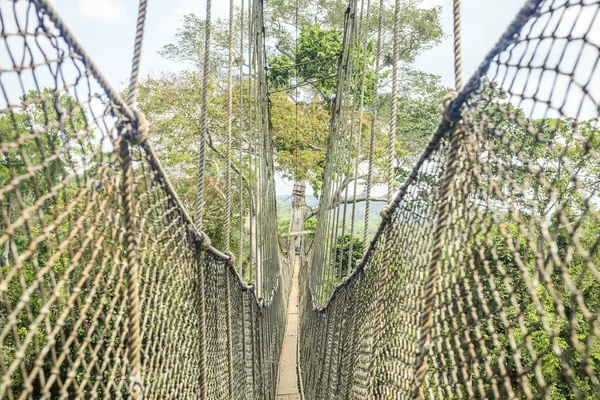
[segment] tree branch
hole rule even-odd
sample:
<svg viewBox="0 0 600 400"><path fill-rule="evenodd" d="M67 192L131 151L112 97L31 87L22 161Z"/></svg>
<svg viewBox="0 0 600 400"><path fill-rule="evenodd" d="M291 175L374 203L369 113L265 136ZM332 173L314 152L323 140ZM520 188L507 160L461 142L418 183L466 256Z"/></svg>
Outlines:
<svg viewBox="0 0 600 400"><path fill-rule="evenodd" d="M213 150L216 155L220 158L225 161L227 161L227 156L224 154L219 150L217 148L214 144L210 130L207 130L207 141L210 149ZM232 161L231 166L232 170L241 177L243 182L246 183L246 177L241 174L240 169L236 167L234 163Z"/></svg>
<svg viewBox="0 0 600 400"><path fill-rule="evenodd" d="M356 199L352 198L346 199L340 196L335 200L331 206L331 210L343 204L351 204L355 202L363 202L367 200L367 194L368 193L364 192L356 196ZM306 208L305 216L305 220L317 215L319 211L319 205L314 206ZM387 196L371 196L370 199L371 202L387 202Z"/></svg>

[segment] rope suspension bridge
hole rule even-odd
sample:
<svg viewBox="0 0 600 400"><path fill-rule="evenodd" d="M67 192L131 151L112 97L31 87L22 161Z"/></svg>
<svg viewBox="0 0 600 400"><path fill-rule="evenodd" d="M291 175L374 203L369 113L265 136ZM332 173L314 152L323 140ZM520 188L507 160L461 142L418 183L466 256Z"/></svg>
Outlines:
<svg viewBox="0 0 600 400"><path fill-rule="evenodd" d="M0 399L104 398L285 399L600 398L600 215L599 210L600 0L528 0L464 86L461 68L460 0L454 2L456 90L444 98L439 125L412 169L400 185L396 151L401 28L400 1L348 0L330 113L329 137L313 242L293 231L286 240L278 237L274 155L269 97L281 89L269 88L268 41L263 0L242 1L238 25L234 24L234 3L230 0L225 125L225 248L216 249L202 227L207 194L207 154L209 147L208 94L211 82L211 0L207 1L198 159L198 199L194 210L185 207L159 160L160 135L137 108L139 71L147 6L146 0L140 2L130 87L123 96L114 90L48 0L0 0L0 192L2 265L0 269ZM376 166L382 164L388 189L378 231L369 235L369 208L374 199ZM390 88L383 90L384 43L392 44ZM394 37L382 34L382 9L394 8ZM386 140L387 155L374 150L376 140ZM364 222L356 211L360 202L365 206ZM285 379L296 392L281 390ZM374 56L366 55L369 44L374 43ZM349 247L338 245L349 234ZM282 91L299 93L296 85ZM233 99L239 88L239 106Z"/></svg>

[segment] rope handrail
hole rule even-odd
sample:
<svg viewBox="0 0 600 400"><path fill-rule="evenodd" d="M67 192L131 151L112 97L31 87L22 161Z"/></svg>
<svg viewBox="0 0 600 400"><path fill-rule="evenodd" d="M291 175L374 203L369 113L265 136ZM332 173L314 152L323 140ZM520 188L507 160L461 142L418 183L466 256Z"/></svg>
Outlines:
<svg viewBox="0 0 600 400"><path fill-rule="evenodd" d="M177 162L161 164L162 152L176 138L148 136L150 125L135 103L149 95L138 82L148 3L140 0L127 98L114 90L47 0L24 0L0 6L1 40L11 61L0 73L0 221L0 398L23 398L269 398L278 397L278 371L285 366L286 317L296 313L291 296L298 296L297 317L289 316L291 330L297 318L296 370L304 397L317 400L360 398L489 398L594 397L600 390L594 350L600 342L599 306L593 294L600 289L600 214L595 199L600 154L595 140L598 129L597 64L600 55L591 33L600 15L599 2L528 0L464 86L462 80L461 1L453 0L455 90L441 100L440 121L427 121L426 129L403 124L404 112L419 120L422 111L404 107L400 75L402 2L349 0L343 20L343 41L335 80L331 102L322 106L331 118L319 205L302 214L305 219L319 210L316 230L298 227L279 235L275 181L276 154L270 117L278 100L295 109L296 136L300 135L298 85L278 91L296 90L296 96L269 98L267 56L270 52L263 0L242 1L238 17L234 0L229 1L229 36L216 35L224 25L211 25L211 1L207 0L200 121L185 121L201 127L197 214L189 214L180 186L189 188L189 178ZM411 170L396 152L396 141L413 129L420 140L435 129ZM211 31L215 40L229 40L226 74L212 74ZM368 215L373 201L384 201L373 237ZM291 146L293 176L303 176L302 154ZM228 85L212 106L212 80ZM371 197L377 180L388 186L387 196ZM209 137L208 119L227 121ZM306 185L294 184L296 208ZM239 103L234 111L234 81L239 79ZM300 248L301 268L296 270L290 261ZM235 45L246 62L233 63ZM379 81L391 72L391 91ZM296 48L300 3L296 1ZM530 45L549 40L551 46ZM564 54L578 49L577 58Z"/></svg>
<svg viewBox="0 0 600 400"><path fill-rule="evenodd" d="M469 96L474 96L480 85L480 71L485 71L496 56L507 48L514 36L537 10L537 6L544 0L529 0L522 8L514 19L509 28L502 36L495 47L489 52L484 61L465 86L447 106L446 112L448 117L443 117L422 154L413 167L409 175L399 189L389 207L388 214L394 213L402 201L407 190L416 180L419 172L432 153L439 145L451 129L452 124L460 118L456 116L455 111L468 104ZM334 293L341 287L349 285L357 271L362 269L367 265L374 254L376 245L390 223L390 219L382 218L377 230L370 242L368 249L352 274L337 284ZM315 311L324 312L330 300L322 306L315 307Z"/></svg>

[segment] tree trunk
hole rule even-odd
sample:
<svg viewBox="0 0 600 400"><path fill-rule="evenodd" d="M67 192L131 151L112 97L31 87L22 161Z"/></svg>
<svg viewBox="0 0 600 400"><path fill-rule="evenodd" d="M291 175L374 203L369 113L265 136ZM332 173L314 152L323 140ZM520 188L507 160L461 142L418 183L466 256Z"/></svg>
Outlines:
<svg viewBox="0 0 600 400"><path fill-rule="evenodd" d="M304 230L305 214L305 203L306 183L303 181L296 181L294 184L292 194L292 205L291 228L291 232L298 232ZM300 236L295 236L292 241L293 247L290 251L294 251L301 245L302 239Z"/></svg>

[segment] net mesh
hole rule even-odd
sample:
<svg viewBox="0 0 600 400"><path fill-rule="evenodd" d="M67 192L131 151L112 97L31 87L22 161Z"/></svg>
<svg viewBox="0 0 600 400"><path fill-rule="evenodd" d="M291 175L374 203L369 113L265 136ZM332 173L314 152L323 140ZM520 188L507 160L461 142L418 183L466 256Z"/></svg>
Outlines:
<svg viewBox="0 0 600 400"><path fill-rule="evenodd" d="M274 398L285 311L283 276L290 276L288 262L279 274L276 255L271 259L269 281L264 300L257 300L252 286L245 286L226 256L205 245L171 187L149 143L130 143L136 124L124 115L123 101L108 90L89 63L44 2L0 0L0 206L2 214L0 285L0 398L16 399L93 398L130 398L141 388L145 398L184 398L239 399ZM140 358L136 377L133 329L139 321ZM137 255L129 260L128 235L132 235ZM125 202L130 194L134 202L133 214L127 214ZM134 180L129 182L124 166L129 165ZM134 284L139 287L139 295L131 297Z"/></svg>
<svg viewBox="0 0 600 400"><path fill-rule="evenodd" d="M600 67L600 4L596 1L528 1L510 27L461 93L445 108L443 121L407 181L402 185L360 267L337 288L324 306L310 281L317 280L319 259L304 263L301 300L300 363L306 399L357 398L597 398L600 391L598 379L600 334L598 297L600 286L598 243L598 150Z"/></svg>
<svg viewBox="0 0 600 400"><path fill-rule="evenodd" d="M468 84L453 100L444 103L443 120L409 177L400 188L361 263L354 270L351 256L336 254L337 226L347 221L336 214L342 206L331 197L352 167L338 150L325 171L329 198L312 259L305 259L300 270L300 381L307 399L386 398L598 398L600 362L599 183L600 2L593 0L529 0ZM108 86L44 1L0 0L0 210L2 217L0 287L0 398L130 398L140 391L148 398L275 398L278 366L291 276L290 264L277 253L272 152L268 130L262 2L254 5L253 67L256 109L255 162L249 179L257 207L254 269L264 298L258 299L253 286L245 284L227 256L210 247L196 229L168 181L149 143L135 140L138 121ZM334 119L332 140L349 144L343 121L354 120L357 71L354 13L344 18L346 38L338 82L343 118ZM336 286L331 280L350 275Z"/></svg>

